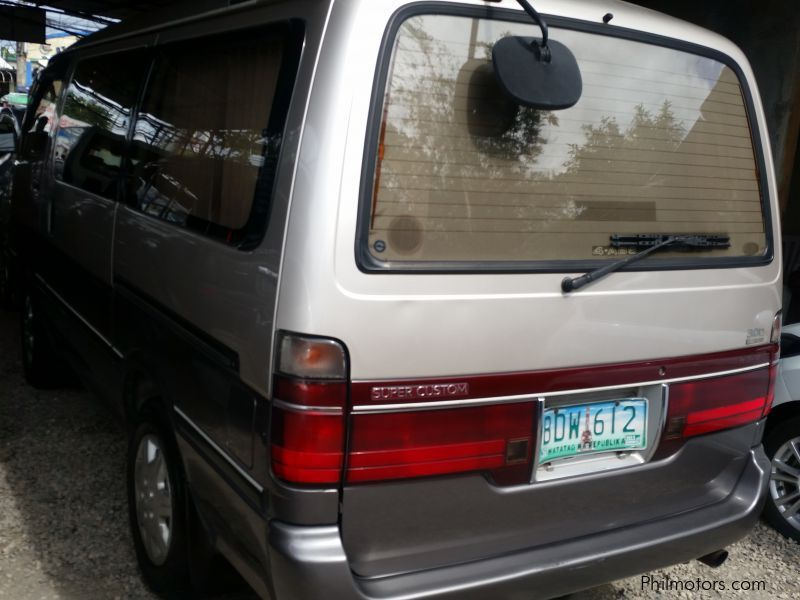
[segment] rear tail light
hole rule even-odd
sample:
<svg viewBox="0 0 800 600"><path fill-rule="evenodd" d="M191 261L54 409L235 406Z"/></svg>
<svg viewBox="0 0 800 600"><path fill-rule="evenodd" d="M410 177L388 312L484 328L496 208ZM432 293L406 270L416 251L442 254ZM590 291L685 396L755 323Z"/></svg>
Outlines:
<svg viewBox="0 0 800 600"><path fill-rule="evenodd" d="M284 333L279 335L277 369L280 373L297 378L347 381L347 362L343 346L335 340L324 338L315 338Z"/></svg>
<svg viewBox="0 0 800 600"><path fill-rule="evenodd" d="M778 311L774 317L772 326L770 339L770 343L774 344L779 345L780 341L781 334L782 328L782 311Z"/></svg>
<svg viewBox="0 0 800 600"><path fill-rule="evenodd" d="M772 327L770 339L771 350L770 353L770 377L769 388L763 414L764 418L768 415L772 408L780 358L780 344L782 329L782 311L779 310L774 317Z"/></svg>
<svg viewBox="0 0 800 600"><path fill-rule="evenodd" d="M340 481L343 462L344 420L341 415L333 415L300 413L280 407L275 407L273 411L272 430L272 469L277 477L288 482L312 484L336 484Z"/></svg>
<svg viewBox="0 0 800 600"><path fill-rule="evenodd" d="M770 374L769 375L769 386L766 400L762 416L765 417L770 413L773 404L775 392L775 386L778 372L779 356L779 352L776 350L776 357L769 367Z"/></svg>
<svg viewBox="0 0 800 600"><path fill-rule="evenodd" d="M769 380L768 369L761 370L739 375L673 385L670 390L667 438L681 437L685 438L733 427L758 420L762 416L766 403Z"/></svg>
<svg viewBox="0 0 800 600"><path fill-rule="evenodd" d="M666 441L686 438L735 427L756 421L765 416L770 411L778 362L773 360L768 366L743 373L688 382L672 384L669 391L669 405L666 429L663 439Z"/></svg>
<svg viewBox="0 0 800 600"><path fill-rule="evenodd" d="M316 485L336 485L343 480L355 483L477 471L488 472L498 484L526 483L530 477L532 456L535 408L533 402L467 407L463 408L368 414L358 412L351 417L350 448L346 455L346 409L348 402L348 379L346 354L343 346L336 341L284 333L279 337L276 374L274 379L271 430L271 467L276 477L290 483Z"/></svg>
<svg viewBox="0 0 800 600"><path fill-rule="evenodd" d="M271 430L271 466L275 477L293 484L336 486L343 482L351 484L473 472L486 473L497 485L527 484L533 468L538 401L478 405L484 395L479 378L471 382L481 396L464 399L476 403L453 407L427 396L428 385L417 385L425 392L404 408L402 395L394 403L376 407L373 384L365 382L354 384L354 406L349 413L350 399L349 369L345 347L335 340L283 333L278 340L273 395ZM708 355L700 364L718 367L723 360L739 371L729 375L680 381L669 385L669 406L662 442L655 456L661 458L675 451L686 438L739 426L762 419L770 410L777 371L778 345L774 343L725 355ZM513 384L506 395L526 396L518 386L530 389L531 383L513 374L507 380ZM681 358L684 377L698 377L697 364ZM616 379L630 372L619 365L603 366L602 373L613 373ZM745 361L763 366L742 372L738 365ZM542 392L551 386L552 372L541 383ZM772 334L779 335L780 320L778 316ZM498 389L495 377L490 389Z"/></svg>
<svg viewBox="0 0 800 600"><path fill-rule="evenodd" d="M487 470L495 481L501 484L524 483L530 479L534 424L534 404L528 403L504 404L447 409L378 414L356 414L353 418L346 481L352 483Z"/></svg>
<svg viewBox="0 0 800 600"><path fill-rule="evenodd" d="M333 340L282 333L279 338L276 375L274 379L271 430L271 463L274 474L284 481L302 484L338 484L341 480L344 458L345 436L345 410L347 402L347 360L343 345Z"/></svg>

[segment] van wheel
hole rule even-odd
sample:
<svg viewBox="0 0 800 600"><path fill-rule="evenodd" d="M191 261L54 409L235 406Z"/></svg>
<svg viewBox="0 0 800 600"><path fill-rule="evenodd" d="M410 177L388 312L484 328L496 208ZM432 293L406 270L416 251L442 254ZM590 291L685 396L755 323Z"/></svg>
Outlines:
<svg viewBox="0 0 800 600"><path fill-rule="evenodd" d="M21 343L23 370L26 381L35 388L42 389L54 387L58 382L63 372L63 368L59 363L58 357L47 334L39 308L38 303L30 291L24 297L20 319Z"/></svg>
<svg viewBox="0 0 800 600"><path fill-rule="evenodd" d="M768 523L784 536L800 542L800 418L794 418L781 423L770 432L764 442L765 450L771 461L771 472L769 486L769 492L764 510L764 516Z"/></svg>
<svg viewBox="0 0 800 600"><path fill-rule="evenodd" d="M191 588L188 565L187 528L186 509L187 505L186 490L175 442L170 430L164 420L148 416L141 420L129 441L127 460L127 485L130 523L138 562L146 583L153 591L166 598L186 597Z"/></svg>

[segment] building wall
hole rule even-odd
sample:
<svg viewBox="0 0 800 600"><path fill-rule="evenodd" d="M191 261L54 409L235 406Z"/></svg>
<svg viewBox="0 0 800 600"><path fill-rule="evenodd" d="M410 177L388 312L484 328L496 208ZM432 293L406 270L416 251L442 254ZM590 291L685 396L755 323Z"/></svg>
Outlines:
<svg viewBox="0 0 800 600"><path fill-rule="evenodd" d="M27 60L26 85L30 86L32 83L32 76L33 70L42 66L42 62L46 63L49 59L78 40L76 36L58 33L56 34L49 34L44 45L32 43L25 43Z"/></svg>

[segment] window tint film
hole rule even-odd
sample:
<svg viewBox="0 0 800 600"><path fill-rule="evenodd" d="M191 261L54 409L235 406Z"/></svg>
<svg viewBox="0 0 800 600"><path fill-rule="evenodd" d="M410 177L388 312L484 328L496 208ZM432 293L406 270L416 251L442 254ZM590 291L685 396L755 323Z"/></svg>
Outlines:
<svg viewBox="0 0 800 600"><path fill-rule="evenodd" d="M145 71L149 63L149 54L144 51L128 52L87 59L78 63L67 92L59 124L55 153L55 174L58 179L92 193L111 199L116 198L123 153L132 107L136 100Z"/></svg>
<svg viewBox="0 0 800 600"><path fill-rule="evenodd" d="M758 173L742 89L735 73L719 61L678 50L584 32L551 29L551 37L567 45L577 57L583 76L583 95L576 105L566 110L542 111L516 105L497 87L490 62L493 43L507 35L539 36L536 25L437 15L411 17L399 29L390 66L379 135L368 236L369 252L378 265L392 261L515 261L594 260L636 250L618 250L609 244L613 234L714 233L730 235L731 248L695 253L668 251L658 255L687 261L764 255L767 245Z"/></svg>
<svg viewBox="0 0 800 600"><path fill-rule="evenodd" d="M282 130L270 131L268 127L281 72L287 35L281 29L246 33L235 37L222 37L173 45L161 52L135 128L131 158L131 172L126 185L129 202L148 215L234 242L241 238L257 196L269 194L259 183L263 168L274 170Z"/></svg>
<svg viewBox="0 0 800 600"><path fill-rule="evenodd" d="M23 158L29 161L34 172L41 168L41 163L49 154L51 139L51 135L56 117L57 104L63 90L67 62L54 62L40 76L31 92L32 96L31 103L25 114L21 127L22 133L20 144L20 152Z"/></svg>
<svg viewBox="0 0 800 600"><path fill-rule="evenodd" d="M30 125L27 132L39 132L50 133L54 122L56 105L63 88L63 81L59 79L48 79L43 81L38 104L34 98L33 115L29 121L27 121Z"/></svg>

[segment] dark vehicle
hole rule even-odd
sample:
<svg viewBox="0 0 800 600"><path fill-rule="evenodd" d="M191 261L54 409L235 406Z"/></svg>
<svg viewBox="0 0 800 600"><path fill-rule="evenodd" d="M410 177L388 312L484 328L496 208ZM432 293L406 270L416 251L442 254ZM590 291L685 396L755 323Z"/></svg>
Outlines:
<svg viewBox="0 0 800 600"><path fill-rule="evenodd" d="M8 243L10 220L12 185L13 179L13 170L19 133L19 126L15 116L0 109L0 307L9 306L13 303L13 277L11 271L13 262Z"/></svg>

